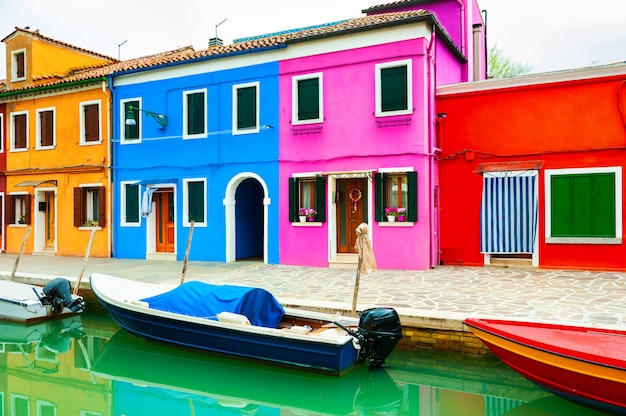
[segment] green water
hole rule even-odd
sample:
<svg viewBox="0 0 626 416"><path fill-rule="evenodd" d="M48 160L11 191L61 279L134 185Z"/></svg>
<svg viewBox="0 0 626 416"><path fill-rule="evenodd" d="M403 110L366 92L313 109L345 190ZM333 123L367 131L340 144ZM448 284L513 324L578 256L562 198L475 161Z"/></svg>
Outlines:
<svg viewBox="0 0 626 416"><path fill-rule="evenodd" d="M396 350L387 361L387 369L374 371L362 366L341 377L335 377L224 358L149 342L127 334L104 315L86 313L82 316L28 327L0 322L0 416L102 416L189 415L397 415L448 416L597 415L600 414L560 399L526 381L496 359L472 359L449 354Z"/></svg>

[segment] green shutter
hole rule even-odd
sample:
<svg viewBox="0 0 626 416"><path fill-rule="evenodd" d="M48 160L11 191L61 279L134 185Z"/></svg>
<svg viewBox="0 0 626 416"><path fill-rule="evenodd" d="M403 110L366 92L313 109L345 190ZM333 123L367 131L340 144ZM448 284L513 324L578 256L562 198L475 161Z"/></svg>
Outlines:
<svg viewBox="0 0 626 416"><path fill-rule="evenodd" d="M385 194L385 190L384 175L381 173L375 173L374 176L375 205L375 220L378 222L384 222L384 210L386 201Z"/></svg>
<svg viewBox="0 0 626 416"><path fill-rule="evenodd" d="M615 237L616 233L615 212L616 201L615 200L615 177L614 173L595 174L593 177L591 199L592 203L592 234L597 237Z"/></svg>
<svg viewBox="0 0 626 416"><path fill-rule="evenodd" d="M126 196L125 194L125 217L127 223L135 223L139 222L139 185L133 184L127 184L125 187Z"/></svg>
<svg viewBox="0 0 626 416"><path fill-rule="evenodd" d="M418 196L417 177L417 172L407 172L407 186L408 190L407 194L408 198L407 209L407 220L410 222L416 222L418 219L417 210L418 212L418 201L417 194Z"/></svg>
<svg viewBox="0 0 626 416"><path fill-rule="evenodd" d="M289 222L298 222L299 200L299 182L298 178L289 178L289 208L288 212L289 216Z"/></svg>
<svg viewBox="0 0 626 416"><path fill-rule="evenodd" d="M319 99L320 95L319 86L319 78L312 78L298 81L298 120L304 120L319 119Z"/></svg>
<svg viewBox="0 0 626 416"><path fill-rule="evenodd" d="M240 129L254 128L257 124L256 115L256 86L251 87L241 88L237 89L237 128Z"/></svg>
<svg viewBox="0 0 626 416"><path fill-rule="evenodd" d="M615 177L614 173L594 174L558 175L551 176L551 237L615 237L616 233L615 214Z"/></svg>
<svg viewBox="0 0 626 416"><path fill-rule="evenodd" d="M316 176L315 193L315 203L317 214L315 218L317 222L326 222L326 177L322 176Z"/></svg>
<svg viewBox="0 0 626 416"><path fill-rule="evenodd" d="M381 82L381 108L383 112L402 110L408 110L408 93L407 70L407 65L402 66L382 69L380 72Z"/></svg>
<svg viewBox="0 0 626 416"><path fill-rule="evenodd" d="M187 95L187 134L191 135L196 134L201 134L205 132L204 118L205 110L204 105L205 107L204 93L193 93Z"/></svg>
<svg viewBox="0 0 626 416"><path fill-rule="evenodd" d="M193 182L188 182L188 221L194 221L200 223L205 221L204 205L205 201L204 190L204 182L200 181L195 181Z"/></svg>

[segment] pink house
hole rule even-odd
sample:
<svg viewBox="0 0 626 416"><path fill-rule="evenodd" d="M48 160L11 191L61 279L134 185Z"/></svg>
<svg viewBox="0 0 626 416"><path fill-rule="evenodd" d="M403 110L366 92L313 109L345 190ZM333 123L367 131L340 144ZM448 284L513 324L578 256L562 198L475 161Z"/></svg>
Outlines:
<svg viewBox="0 0 626 416"><path fill-rule="evenodd" d="M330 267L356 263L355 230L362 221L370 225L370 237L379 269L426 269L439 264L439 224L437 158L435 92L437 86L484 78L484 42L482 17L474 0L406 0L364 10L365 16L318 27L305 37L288 42L280 63L280 212L284 213L279 224L280 264ZM396 216L388 217L385 211L392 211Z"/></svg>

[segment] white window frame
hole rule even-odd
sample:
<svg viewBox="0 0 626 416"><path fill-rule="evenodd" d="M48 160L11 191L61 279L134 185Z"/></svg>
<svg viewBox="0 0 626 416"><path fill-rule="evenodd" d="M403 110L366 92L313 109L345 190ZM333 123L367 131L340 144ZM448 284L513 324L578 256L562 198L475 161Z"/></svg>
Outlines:
<svg viewBox="0 0 626 416"><path fill-rule="evenodd" d="M18 200L16 199L14 203L17 205L13 207L14 215L15 213L15 218L10 218L10 226L25 226L19 223L19 217L25 216L25 212L22 212L21 201L18 206ZM13 197L20 197L24 198L29 193L24 191L17 192L10 192L8 196L10 203L10 198Z"/></svg>
<svg viewBox="0 0 626 416"><path fill-rule="evenodd" d="M139 108L142 108L142 99L138 97L134 98L129 98L120 100L120 131L119 135L120 139L120 144L124 145L137 144L141 144L142 140L143 123L141 120L141 112L139 112L139 120L135 120L139 123L139 137L136 139L128 140L125 136L126 120L125 103L130 102L137 101Z"/></svg>
<svg viewBox="0 0 626 416"><path fill-rule="evenodd" d="M183 93L183 109L182 113L183 121L182 119L183 131L183 139L188 139L207 138L208 132L208 93L206 88L202 88L204 89L200 89L185 91ZM188 102L187 97L192 94L196 94L197 93L204 93L204 103L205 101L203 118L204 120L204 132L195 134L188 134Z"/></svg>
<svg viewBox="0 0 626 416"><path fill-rule="evenodd" d="M80 133L80 140L79 142L81 146L97 145L102 143L102 103L100 99L98 99L79 103ZM89 105L93 105L98 104L98 117L99 141L91 141L89 142L85 141L85 135L86 131L85 124L84 108Z"/></svg>
<svg viewBox="0 0 626 416"><path fill-rule="evenodd" d="M27 59L26 48L11 51L11 82L15 82L22 81L26 80L27 76ZM18 77L17 72L17 65L15 57L20 54L24 54L24 77Z"/></svg>
<svg viewBox="0 0 626 416"><path fill-rule="evenodd" d="M94 189L88 189L85 195L85 200L81 201L81 204L84 204L85 208L85 218L83 224L88 221L99 222L99 215L94 219L94 211L93 198L89 198L89 195L94 193ZM89 183L87 184L80 184L79 187L82 188L101 188L105 186L101 183ZM102 224L98 224L97 226L88 226L80 225L79 230L90 229L94 228L98 229L102 229ZM98 191L96 191L96 195L98 195ZM97 208L99 209L99 203Z"/></svg>
<svg viewBox="0 0 626 416"><path fill-rule="evenodd" d="M29 396L24 395L20 394L15 394L11 393L10 395L11 407L11 415L13 415L17 414L17 412L15 404L16 400L22 400L26 402L27 404L27 415L30 415L30 400Z"/></svg>
<svg viewBox="0 0 626 416"><path fill-rule="evenodd" d="M292 77L292 125L299 125L319 123L324 122L323 99L323 73L321 72L315 73L305 74ZM298 82L302 80L314 79L315 78L319 78L319 117L316 119L299 120L298 115L299 110L298 103Z"/></svg>
<svg viewBox="0 0 626 416"><path fill-rule="evenodd" d="M386 117L391 116L412 114L413 110L412 64L412 59L406 59L402 60L380 63L375 65L375 90L376 96L375 111L376 117ZM402 66L407 65L407 109L403 110L389 111L382 112L382 94L381 71L388 68Z"/></svg>
<svg viewBox="0 0 626 416"><path fill-rule="evenodd" d="M55 416L57 415L57 408L56 404L53 403L45 400L37 399L36 402L37 414L38 416L42 414L43 413L42 411L43 407L50 407L53 409L54 415Z"/></svg>
<svg viewBox="0 0 626 416"><path fill-rule="evenodd" d="M141 187L138 180L131 181L120 181L120 195L121 210L120 226L129 227L140 227L142 222L141 207L141 200L142 196ZM139 187L138 198L138 222L126 222L126 201L127 197L126 186L128 185L136 185Z"/></svg>
<svg viewBox="0 0 626 416"><path fill-rule="evenodd" d="M203 182L204 186L204 222L195 222L193 227L206 227L208 220L208 205L207 182L207 178L185 178L182 180L183 186L183 200L182 221L184 227L189 227L191 223L188 219L189 202L188 187L189 182Z"/></svg>
<svg viewBox="0 0 626 416"><path fill-rule="evenodd" d="M260 131L260 84L259 80L254 82L233 85L232 90L232 134L237 135L257 133ZM237 124L237 106L238 102L237 97L237 91L240 89L247 88L249 87L256 87L256 126L251 128L238 129Z"/></svg>
<svg viewBox="0 0 626 416"><path fill-rule="evenodd" d="M40 108L36 110L36 150L54 149L56 146L56 132L57 128L56 119L56 107L49 107L45 108ZM41 145L41 133L42 135L41 127L41 123L40 114L44 112L51 112L52 112L53 125L52 138L52 145L46 146Z"/></svg>
<svg viewBox="0 0 626 416"><path fill-rule="evenodd" d="M29 111L25 110L26 111L18 111L10 113L10 152L25 152L29 150ZM19 149L15 148L15 126L14 117L22 114L26 114L26 132L25 130L26 139L25 148L21 148Z"/></svg>
<svg viewBox="0 0 626 416"><path fill-rule="evenodd" d="M562 169L546 169L544 173L545 217L545 237L546 243L575 244L621 244L623 235L622 230L622 212L623 208L622 199L622 166L616 166L614 167L576 168ZM614 173L615 177L615 225L616 231L615 238L589 237L551 237L551 182L552 176L583 174L597 174L599 173Z"/></svg>

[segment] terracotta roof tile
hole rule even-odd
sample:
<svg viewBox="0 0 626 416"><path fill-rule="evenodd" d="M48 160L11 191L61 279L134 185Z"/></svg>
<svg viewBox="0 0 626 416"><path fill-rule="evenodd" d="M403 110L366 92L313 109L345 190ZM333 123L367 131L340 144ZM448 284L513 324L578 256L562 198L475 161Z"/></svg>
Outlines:
<svg viewBox="0 0 626 416"><path fill-rule="evenodd" d="M117 61L117 59L83 48L64 42L43 35L37 30L33 30L17 27L15 27L15 31L1 40L4 41L18 32L22 32L40 40L44 40L51 43L85 53L113 62Z"/></svg>
<svg viewBox="0 0 626 416"><path fill-rule="evenodd" d="M424 10L413 10L404 12L384 13L349 19L328 24L315 26L283 32L277 34L254 37L247 40L231 44L196 51L190 46L147 56L84 69L74 69L60 79L50 76L50 82L40 83L35 86L24 88L26 90L46 86L51 86L103 77L116 74L150 68L177 62L185 62L215 56L225 56L244 51L252 51L260 49L321 38L345 34L356 31L374 29L392 24L399 24L411 22L431 14Z"/></svg>

